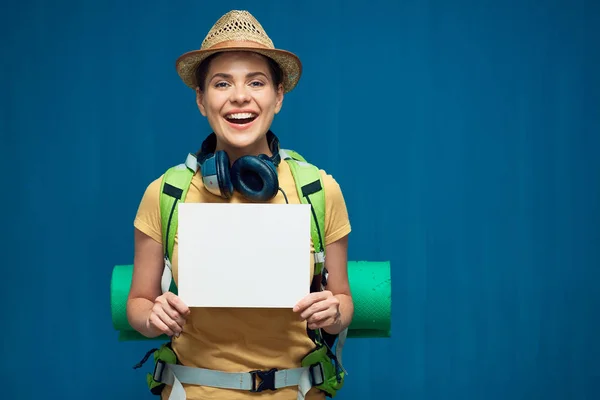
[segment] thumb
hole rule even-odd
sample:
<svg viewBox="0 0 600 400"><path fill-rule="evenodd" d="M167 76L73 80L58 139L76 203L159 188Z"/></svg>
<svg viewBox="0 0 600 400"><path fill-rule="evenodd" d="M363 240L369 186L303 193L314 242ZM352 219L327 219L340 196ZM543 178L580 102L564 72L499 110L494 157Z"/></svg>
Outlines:
<svg viewBox="0 0 600 400"><path fill-rule="evenodd" d="M169 305L173 307L179 314L184 315L189 315L191 311L190 310L188 306L182 301L180 297L171 292L170 291L168 295L166 298Z"/></svg>

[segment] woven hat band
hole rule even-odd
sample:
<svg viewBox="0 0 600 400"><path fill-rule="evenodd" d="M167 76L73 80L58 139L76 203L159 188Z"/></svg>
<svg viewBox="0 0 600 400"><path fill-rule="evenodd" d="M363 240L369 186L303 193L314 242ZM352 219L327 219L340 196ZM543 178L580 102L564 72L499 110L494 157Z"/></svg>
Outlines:
<svg viewBox="0 0 600 400"><path fill-rule="evenodd" d="M264 49L268 49L269 47L259 43L251 41L241 40L243 41L235 40L226 41L220 42L205 50L212 50L228 48L251 48Z"/></svg>

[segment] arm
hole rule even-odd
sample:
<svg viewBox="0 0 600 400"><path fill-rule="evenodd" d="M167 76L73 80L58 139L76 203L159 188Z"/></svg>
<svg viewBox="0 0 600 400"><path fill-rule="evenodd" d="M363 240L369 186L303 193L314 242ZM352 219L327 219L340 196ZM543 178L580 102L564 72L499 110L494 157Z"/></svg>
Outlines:
<svg viewBox="0 0 600 400"><path fill-rule="evenodd" d="M338 334L350 325L354 312L354 307L348 278L347 263L348 236L351 230L347 211L341 188L332 176L321 172L326 195L325 230L326 254L325 266L328 272L327 284L323 292L311 293L303 299L294 307L294 311L299 313L301 318L307 321L309 330L320 328L331 334Z"/></svg>
<svg viewBox="0 0 600 400"><path fill-rule="evenodd" d="M354 307L348 278L347 261L348 235L337 241L326 246L326 266L328 273L327 285L325 290L330 291L335 298L339 301L339 312L338 316L332 324L323 328L327 333L334 334L338 334L351 324L354 312Z"/></svg>
<svg viewBox="0 0 600 400"><path fill-rule="evenodd" d="M133 277L127 304L127 315L130 325L136 330L145 336L151 338L159 336L164 333L170 336L179 335L185 322L184 316L190 312L177 296L170 292L162 294L160 285L164 264L162 245L136 228L134 232L135 248Z"/></svg>
<svg viewBox="0 0 600 400"><path fill-rule="evenodd" d="M136 228L134 231L134 267L131 286L127 304L127 315L130 325L136 330L145 336L152 338L160 335L161 333L149 328L147 322L149 318L155 299L161 295L160 282L163 266L163 257L162 246L150 237Z"/></svg>
<svg viewBox="0 0 600 400"><path fill-rule="evenodd" d="M338 334L350 325L354 312L354 308L349 285L347 269L347 257L348 235L326 246L326 267L328 271L327 287L322 291L311 293L305 297L292 310L300 313L300 318L307 321L309 329L316 329L321 328L331 334Z"/></svg>

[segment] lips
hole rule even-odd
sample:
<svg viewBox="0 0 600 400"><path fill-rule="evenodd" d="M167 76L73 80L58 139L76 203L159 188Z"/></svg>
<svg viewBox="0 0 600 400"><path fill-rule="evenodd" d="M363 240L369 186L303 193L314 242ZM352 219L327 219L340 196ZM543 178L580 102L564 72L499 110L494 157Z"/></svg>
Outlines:
<svg viewBox="0 0 600 400"><path fill-rule="evenodd" d="M258 114L251 112L240 112L236 113L230 113L226 115L225 114L225 119L232 124L241 125L247 124L253 121L257 118Z"/></svg>

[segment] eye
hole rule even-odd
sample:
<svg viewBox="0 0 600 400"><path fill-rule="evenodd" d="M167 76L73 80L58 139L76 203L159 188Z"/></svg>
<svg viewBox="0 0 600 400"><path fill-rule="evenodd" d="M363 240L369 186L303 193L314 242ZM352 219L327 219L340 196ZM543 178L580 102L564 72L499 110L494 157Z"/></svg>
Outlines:
<svg viewBox="0 0 600 400"><path fill-rule="evenodd" d="M260 81L252 81L250 84L250 86L255 87L260 87L264 86L264 83Z"/></svg>
<svg viewBox="0 0 600 400"><path fill-rule="evenodd" d="M214 87L217 88L224 88L228 86L228 83L223 81L222 81L215 83Z"/></svg>

